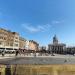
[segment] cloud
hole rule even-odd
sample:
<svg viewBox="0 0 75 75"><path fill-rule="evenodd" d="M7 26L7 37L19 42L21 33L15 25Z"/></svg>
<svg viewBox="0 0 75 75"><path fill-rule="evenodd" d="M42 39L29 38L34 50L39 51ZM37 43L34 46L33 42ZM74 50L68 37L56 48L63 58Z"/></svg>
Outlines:
<svg viewBox="0 0 75 75"><path fill-rule="evenodd" d="M61 20L57 21L59 20L53 20L51 23L51 24L38 25L34 25L27 23L21 24L24 29L28 32L32 33L43 32L47 31L52 28L53 28L53 25L63 23L65 21Z"/></svg>
<svg viewBox="0 0 75 75"><path fill-rule="evenodd" d="M33 25L27 24L22 24L23 28L27 30L29 32L38 32L40 30L38 29L37 28L32 26Z"/></svg>
<svg viewBox="0 0 75 75"><path fill-rule="evenodd" d="M50 27L51 29L51 25L49 24L42 25L38 25L34 26L30 24L22 24L22 27L28 31L28 32L33 33L40 32L44 32L48 30Z"/></svg>
<svg viewBox="0 0 75 75"><path fill-rule="evenodd" d="M58 24L63 22L63 20L59 21L55 20L51 22L53 23L51 24Z"/></svg>

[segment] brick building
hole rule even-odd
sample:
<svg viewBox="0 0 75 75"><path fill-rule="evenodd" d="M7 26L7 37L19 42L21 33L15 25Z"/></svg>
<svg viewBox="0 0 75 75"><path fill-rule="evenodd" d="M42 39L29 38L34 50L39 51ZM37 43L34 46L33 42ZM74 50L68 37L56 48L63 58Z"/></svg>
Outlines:
<svg viewBox="0 0 75 75"><path fill-rule="evenodd" d="M19 39L19 48L21 49L25 49L26 47L26 39L25 39L21 37Z"/></svg>
<svg viewBox="0 0 75 75"><path fill-rule="evenodd" d="M33 50L38 51L38 47L40 45L36 42L32 40L29 40L29 50Z"/></svg>
<svg viewBox="0 0 75 75"><path fill-rule="evenodd" d="M19 49L19 34L15 32L11 32L11 31L0 28L0 49Z"/></svg>

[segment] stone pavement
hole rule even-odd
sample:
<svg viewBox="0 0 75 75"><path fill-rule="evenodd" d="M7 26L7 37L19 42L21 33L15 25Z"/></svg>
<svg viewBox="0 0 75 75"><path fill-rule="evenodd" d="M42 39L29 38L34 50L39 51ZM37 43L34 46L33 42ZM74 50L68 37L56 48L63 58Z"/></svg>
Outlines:
<svg viewBox="0 0 75 75"><path fill-rule="evenodd" d="M16 56L14 54L10 55L12 54L8 55L10 54L6 54L3 58L0 54L0 64L75 64L75 56L71 55L61 55L55 54L55 56L50 56L52 55L46 56L34 56L30 55L32 56L28 55L29 56L25 55L25 57L23 54Z"/></svg>
<svg viewBox="0 0 75 75"><path fill-rule="evenodd" d="M12 58L16 57L15 56L15 54L5 54L5 56L0 55L0 59Z"/></svg>
<svg viewBox="0 0 75 75"><path fill-rule="evenodd" d="M46 56L44 55L40 56L36 55L38 56L30 55L26 55L22 54L17 56L14 55L16 54L5 54L5 56L0 55L0 59L12 58L19 57L34 57L45 58L43 57L47 58L51 57L52 58L66 58L64 59L69 58L67 59L75 58L75 56L71 55L66 55L54 54L56 56L52 56L50 55Z"/></svg>

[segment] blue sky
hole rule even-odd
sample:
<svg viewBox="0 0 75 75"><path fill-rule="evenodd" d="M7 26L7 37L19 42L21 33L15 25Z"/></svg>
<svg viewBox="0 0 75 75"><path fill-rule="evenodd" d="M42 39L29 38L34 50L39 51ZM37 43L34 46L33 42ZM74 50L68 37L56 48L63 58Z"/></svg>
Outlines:
<svg viewBox="0 0 75 75"><path fill-rule="evenodd" d="M21 36L27 39L32 39L36 41L42 45L49 45L47 44L52 43L52 37L56 34L59 40L59 42L66 43L68 45L75 45L75 0L0 0L0 27L5 28L9 30L18 32Z"/></svg>

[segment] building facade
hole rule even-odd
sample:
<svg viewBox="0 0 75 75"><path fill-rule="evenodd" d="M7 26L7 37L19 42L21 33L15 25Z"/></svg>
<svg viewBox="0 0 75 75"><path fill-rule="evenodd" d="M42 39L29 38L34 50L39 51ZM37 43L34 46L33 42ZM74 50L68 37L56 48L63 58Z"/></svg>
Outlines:
<svg viewBox="0 0 75 75"><path fill-rule="evenodd" d="M2 50L7 49L14 49L12 50L16 49L19 49L19 34L15 32L11 32L11 31L0 28L0 49L4 49Z"/></svg>
<svg viewBox="0 0 75 75"><path fill-rule="evenodd" d="M49 44L48 46L48 50L53 53L57 53L60 54L64 53L64 52L66 48L66 44L60 43L59 43L57 38L56 35L53 37L53 44Z"/></svg>
<svg viewBox="0 0 75 75"><path fill-rule="evenodd" d="M39 49L39 51L44 50L46 50L46 46L40 46Z"/></svg>
<svg viewBox="0 0 75 75"><path fill-rule="evenodd" d="M21 37L19 39L19 48L22 49L26 49L26 39L25 39Z"/></svg>
<svg viewBox="0 0 75 75"><path fill-rule="evenodd" d="M33 50L37 51L38 49L39 44L36 42L32 40L27 40L21 37L20 36L17 32L12 32L8 30L0 28L0 50L13 50L20 49Z"/></svg>
<svg viewBox="0 0 75 75"><path fill-rule="evenodd" d="M29 50L30 50L38 51L38 47L40 45L36 42L32 40L29 40Z"/></svg>
<svg viewBox="0 0 75 75"><path fill-rule="evenodd" d="M66 48L66 54L75 54L75 46L70 46Z"/></svg>

